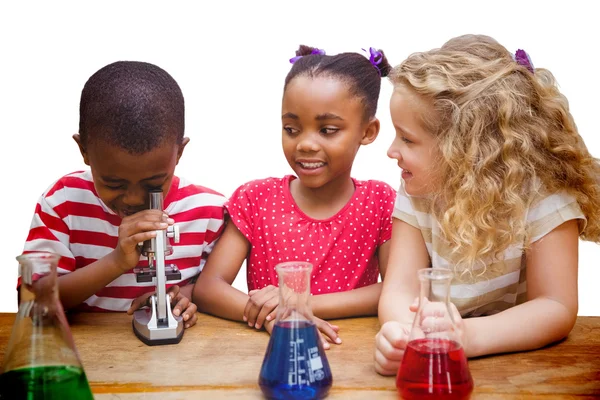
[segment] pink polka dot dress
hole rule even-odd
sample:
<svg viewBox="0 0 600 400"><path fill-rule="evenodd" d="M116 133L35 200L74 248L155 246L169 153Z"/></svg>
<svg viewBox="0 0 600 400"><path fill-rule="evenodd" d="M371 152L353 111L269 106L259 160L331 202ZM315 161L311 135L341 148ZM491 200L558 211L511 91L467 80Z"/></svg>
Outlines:
<svg viewBox="0 0 600 400"><path fill-rule="evenodd" d="M251 249L247 261L247 281L249 290L260 289L269 285L279 285L275 267L278 263L297 260L313 263L311 294L324 294L349 290L377 283L379 272L377 248L391 238L392 216L396 193L388 184L375 180L364 181L354 180L355 190L352 198L336 215L324 220L316 220L304 214L296 204L289 189L290 182L296 177L288 175L283 178L270 178L248 182L237 189L226 204L231 220L250 243Z"/></svg>

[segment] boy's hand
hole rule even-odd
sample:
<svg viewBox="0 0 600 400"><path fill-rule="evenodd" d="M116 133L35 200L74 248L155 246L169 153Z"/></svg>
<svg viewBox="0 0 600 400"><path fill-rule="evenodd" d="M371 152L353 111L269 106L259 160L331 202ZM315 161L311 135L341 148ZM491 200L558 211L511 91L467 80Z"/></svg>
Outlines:
<svg viewBox="0 0 600 400"><path fill-rule="evenodd" d="M156 230L163 230L174 223L174 220L170 218L161 210L145 210L123 218L118 230L119 237L117 247L113 250L113 254L117 267L124 272L131 270L138 264L141 251L138 244L150 239L156 236Z"/></svg>
<svg viewBox="0 0 600 400"><path fill-rule="evenodd" d="M181 293L178 285L174 285L169 288L167 293L170 299L173 315L177 316L182 315L185 324L185 328L188 328L196 324L197 320L197 306ZM136 310L143 307L150 307L150 297L156 293L154 292L149 292L135 299L126 313L130 315Z"/></svg>
<svg viewBox="0 0 600 400"><path fill-rule="evenodd" d="M317 317L312 317L314 318L314 322L318 329L319 337L324 349L330 349L330 342L326 339L329 338L331 342L338 344L342 343L341 339L338 335L339 327ZM271 335L274 325L274 320L266 322L264 326L266 331Z"/></svg>
<svg viewBox="0 0 600 400"><path fill-rule="evenodd" d="M253 290L248 293L250 297L245 308L243 316L244 321L248 322L248 326L259 329L267 322L275 319L279 298L279 288L273 285L269 285L262 289L257 290Z"/></svg>

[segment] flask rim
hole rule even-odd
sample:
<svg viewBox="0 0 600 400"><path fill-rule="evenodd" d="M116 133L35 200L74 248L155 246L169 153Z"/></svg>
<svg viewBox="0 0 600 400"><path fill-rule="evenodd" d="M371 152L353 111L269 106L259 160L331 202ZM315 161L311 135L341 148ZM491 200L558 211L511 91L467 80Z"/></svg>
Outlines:
<svg viewBox="0 0 600 400"><path fill-rule="evenodd" d="M451 280L454 274L450 269L444 268L436 268L431 267L418 270L418 274L419 280L424 281L430 280L439 281Z"/></svg>
<svg viewBox="0 0 600 400"><path fill-rule="evenodd" d="M292 271L296 272L305 271L312 271L313 266L310 262L302 261L288 261L286 262L280 263L275 266L275 268L278 273L281 271L285 272L286 271Z"/></svg>
<svg viewBox="0 0 600 400"><path fill-rule="evenodd" d="M19 263L35 261L42 261L47 262L58 261L61 256L55 253L44 251L33 251L24 253L16 257L16 259Z"/></svg>

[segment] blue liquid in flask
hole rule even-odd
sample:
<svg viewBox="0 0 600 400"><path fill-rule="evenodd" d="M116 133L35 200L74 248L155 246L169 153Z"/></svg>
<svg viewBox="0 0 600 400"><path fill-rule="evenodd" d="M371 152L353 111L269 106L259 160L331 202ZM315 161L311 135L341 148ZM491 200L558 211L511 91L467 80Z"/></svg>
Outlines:
<svg viewBox="0 0 600 400"><path fill-rule="evenodd" d="M259 384L264 395L270 399L320 399L327 395L332 384L332 376L330 368L320 341L316 325L308 321L282 321L275 324L262 366L259 380Z"/></svg>

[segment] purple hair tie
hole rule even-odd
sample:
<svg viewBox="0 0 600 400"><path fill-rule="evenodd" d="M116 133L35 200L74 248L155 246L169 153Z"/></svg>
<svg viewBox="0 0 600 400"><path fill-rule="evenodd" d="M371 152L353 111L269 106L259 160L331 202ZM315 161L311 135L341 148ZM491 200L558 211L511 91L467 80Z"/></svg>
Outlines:
<svg viewBox="0 0 600 400"><path fill-rule="evenodd" d="M534 68L533 64L529 55L525 50L519 49L515 52L514 59L517 63L518 64L525 67L532 73L534 73Z"/></svg>
<svg viewBox="0 0 600 400"><path fill-rule="evenodd" d="M382 61L383 60L383 56L382 52L378 51L374 48L370 46L369 51L370 55L369 60L374 67L375 67L381 77L381 71L379 67L379 65ZM366 52L365 48L361 49Z"/></svg>
<svg viewBox="0 0 600 400"><path fill-rule="evenodd" d="M326 54L325 50L321 49L314 49L311 51L311 55L317 54L320 55L326 55ZM293 64L301 58L304 56L295 56L288 61Z"/></svg>

